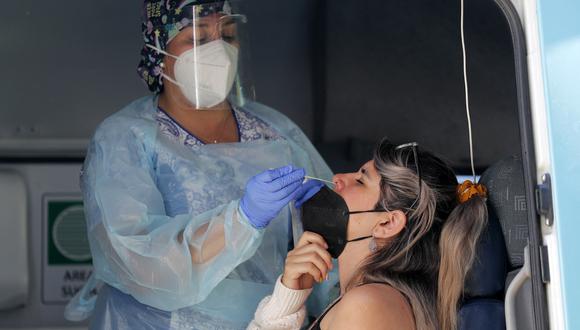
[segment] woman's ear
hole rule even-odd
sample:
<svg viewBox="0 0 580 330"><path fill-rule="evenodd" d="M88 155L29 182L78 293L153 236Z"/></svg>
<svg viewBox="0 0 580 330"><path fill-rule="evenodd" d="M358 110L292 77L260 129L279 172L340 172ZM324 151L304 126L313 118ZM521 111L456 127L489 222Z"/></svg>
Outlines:
<svg viewBox="0 0 580 330"><path fill-rule="evenodd" d="M405 228L407 220L405 213L399 210L394 211L386 212L386 217L382 213L380 214L381 220L377 224L373 230L373 236L378 239L388 239L396 236Z"/></svg>

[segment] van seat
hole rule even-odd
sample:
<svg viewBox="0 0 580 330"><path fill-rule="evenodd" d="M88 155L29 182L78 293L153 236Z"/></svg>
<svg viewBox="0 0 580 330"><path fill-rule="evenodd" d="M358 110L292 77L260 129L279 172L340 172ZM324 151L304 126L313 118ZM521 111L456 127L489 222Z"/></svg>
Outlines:
<svg viewBox="0 0 580 330"><path fill-rule="evenodd" d="M485 183L489 191L488 206L490 216L498 219L501 226L508 253L508 274L506 280L506 290L514 276L518 273L524 264L524 251L528 243L528 209L532 204L526 198L526 194L522 159L518 156L511 156L496 163L486 171ZM534 329L533 305L531 284L529 278L515 297L516 306L515 315L505 315L516 322L518 329Z"/></svg>
<svg viewBox="0 0 580 330"><path fill-rule="evenodd" d="M488 225L478 244L475 263L466 280L464 292L464 300L459 312L459 329L505 329L504 296L507 274L523 265L524 249L527 243L528 234L527 217L527 206L522 163L520 157L512 156L497 162L486 170L482 176L481 181L488 189Z"/></svg>

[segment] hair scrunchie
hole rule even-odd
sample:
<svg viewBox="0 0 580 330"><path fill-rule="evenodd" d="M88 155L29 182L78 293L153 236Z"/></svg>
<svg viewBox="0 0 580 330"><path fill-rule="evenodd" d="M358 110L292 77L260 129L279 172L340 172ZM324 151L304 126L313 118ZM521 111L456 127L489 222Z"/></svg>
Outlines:
<svg viewBox="0 0 580 330"><path fill-rule="evenodd" d="M475 196L479 196L483 198L487 198L487 188L482 184L474 184L471 180L466 180L457 186L457 195L459 203L464 203L471 199L471 198Z"/></svg>

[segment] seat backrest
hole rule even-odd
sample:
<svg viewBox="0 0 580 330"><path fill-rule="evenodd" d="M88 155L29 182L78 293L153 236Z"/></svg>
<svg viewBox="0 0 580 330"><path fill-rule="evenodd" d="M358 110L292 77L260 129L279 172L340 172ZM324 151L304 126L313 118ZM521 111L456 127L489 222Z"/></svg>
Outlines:
<svg viewBox="0 0 580 330"><path fill-rule="evenodd" d="M490 217L497 217L502 228L509 258L509 273L506 280L506 291L509 284L522 267L524 263L524 250L528 243L528 208L530 204L526 198L523 164L521 158L517 156L512 156L496 163L486 171L485 184L491 192L488 199L488 208L490 212ZM512 315L506 315L506 319L514 320L518 329L534 329L533 304L531 283L528 278L511 299L516 308L511 310Z"/></svg>
<svg viewBox="0 0 580 330"><path fill-rule="evenodd" d="M488 208L490 211L490 216L498 219L501 227L507 248L510 264L510 270L522 267L524 260L524 248L528 244L527 203L522 162L520 156L514 156L503 159L487 169L482 177L481 181L485 184L489 191L488 202Z"/></svg>
<svg viewBox="0 0 580 330"><path fill-rule="evenodd" d="M486 170L482 176L481 181L488 189L487 205L488 209L488 224L477 246L476 260L466 280L464 292L464 300L459 312L459 329L506 329L503 299L507 274L510 270L522 266L524 248L527 243L527 227L526 201L522 163L520 157L512 156L497 162Z"/></svg>

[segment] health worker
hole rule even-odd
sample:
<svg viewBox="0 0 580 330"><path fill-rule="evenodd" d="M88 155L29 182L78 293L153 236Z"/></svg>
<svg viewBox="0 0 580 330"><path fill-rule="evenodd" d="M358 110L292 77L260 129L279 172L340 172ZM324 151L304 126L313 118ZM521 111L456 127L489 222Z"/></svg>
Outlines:
<svg viewBox="0 0 580 330"><path fill-rule="evenodd" d="M68 319L80 320L92 314L91 329L244 329L251 320L259 301L272 291L294 237L301 234L293 224L296 207L321 188L317 181L304 181L305 174L327 179L332 177L331 171L301 130L284 115L244 95L245 85L241 58L246 50L241 38L246 17L236 10L236 4L228 1L219 2L162 0L145 1L143 31L144 42L138 71L153 95L136 100L101 123L92 138L81 175L87 225L94 267L94 275L64 311Z"/></svg>

